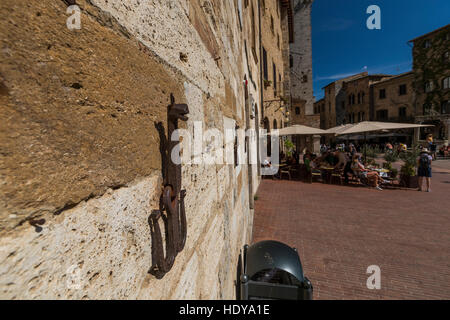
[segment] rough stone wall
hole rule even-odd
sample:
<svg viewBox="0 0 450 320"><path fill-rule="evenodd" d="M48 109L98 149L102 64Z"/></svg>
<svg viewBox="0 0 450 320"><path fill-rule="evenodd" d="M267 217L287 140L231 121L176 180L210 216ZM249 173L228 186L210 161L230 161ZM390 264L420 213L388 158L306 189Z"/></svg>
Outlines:
<svg viewBox="0 0 450 320"><path fill-rule="evenodd" d="M243 35L239 29L238 12L233 1L153 1L77 0L82 10L82 30L71 31L66 28L66 7L62 1L44 0L32 4L24 0L5 0L0 3L1 62L0 67L2 125L0 129L0 298L7 299L232 299L234 295L234 279L239 249L251 239L252 214L249 209L247 166L183 166L183 187L187 189L186 206L188 233L186 248L178 256L172 271L159 281L148 273L151 266L151 243L148 217L158 206L162 181L161 174L160 138L156 126L160 121L167 130L166 112L171 92L177 101L189 104L190 114L186 128L193 134L193 121L201 121L204 127L220 129L242 123L245 113L242 81L245 67L242 58L244 54Z"/></svg>
<svg viewBox="0 0 450 320"><path fill-rule="evenodd" d="M305 115L313 115L313 106L314 102L312 61L311 18L311 13L313 1L311 0L294 0L294 41L291 45L290 49L293 60L293 66L291 69L291 92L293 100L304 100Z"/></svg>
<svg viewBox="0 0 450 320"><path fill-rule="evenodd" d="M243 71L244 77L247 81L247 92L248 96L246 114L246 125L247 129L252 129L258 132L262 118L263 110L261 105L260 74L260 54L259 50L254 55L252 48L252 40L253 32L257 35L255 39L255 45L258 49L260 46L259 32L258 5L257 0L245 1L238 1L238 12L242 17L241 28L244 40L244 46L242 54L243 60ZM260 179L259 176L259 164L250 166L252 171L249 177L252 181L251 187L254 195L256 194ZM249 137L250 155L252 155L259 150L259 143L257 143L258 136L256 135ZM255 11L255 19L252 21L252 6ZM252 158L252 164L259 163L257 159Z"/></svg>
<svg viewBox="0 0 450 320"><path fill-rule="evenodd" d="M414 106L415 96L413 86L414 76L411 72L404 75L399 76L386 80L378 82L372 85L373 89L374 113L375 117L377 115L377 111L383 110L387 110L389 120L398 122L413 121L415 113ZM399 95L399 85L406 85L407 89L407 94L403 95ZM399 112L399 108L406 108L406 114L404 117L400 117ZM382 99L380 97L380 90L384 89L386 93L386 98Z"/></svg>

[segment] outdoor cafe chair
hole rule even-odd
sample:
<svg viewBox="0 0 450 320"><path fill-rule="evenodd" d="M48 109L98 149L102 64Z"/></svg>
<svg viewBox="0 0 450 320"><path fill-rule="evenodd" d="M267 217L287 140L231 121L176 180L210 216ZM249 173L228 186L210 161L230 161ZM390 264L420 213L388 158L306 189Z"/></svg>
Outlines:
<svg viewBox="0 0 450 320"><path fill-rule="evenodd" d="M283 175L287 175L290 181L292 178L290 168L291 167L282 167L284 168L280 168L280 174L279 172L280 178L281 180L283 177Z"/></svg>
<svg viewBox="0 0 450 320"><path fill-rule="evenodd" d="M342 182L343 176L343 170L337 170L331 173L330 181L332 185L336 180L341 186L344 183Z"/></svg>
<svg viewBox="0 0 450 320"><path fill-rule="evenodd" d="M314 179L321 180L323 181L322 176L322 174L320 170L317 170L313 169L310 174L310 183L313 183Z"/></svg>
<svg viewBox="0 0 450 320"><path fill-rule="evenodd" d="M299 165L293 165L295 166L291 166L289 169L291 176L295 177L297 179L301 178L300 177L300 172L301 170Z"/></svg>

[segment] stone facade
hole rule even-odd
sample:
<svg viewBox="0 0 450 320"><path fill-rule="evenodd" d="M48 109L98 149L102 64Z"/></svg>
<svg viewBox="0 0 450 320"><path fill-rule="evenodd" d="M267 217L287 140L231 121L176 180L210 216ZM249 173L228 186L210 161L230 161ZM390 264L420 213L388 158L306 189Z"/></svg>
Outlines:
<svg viewBox="0 0 450 320"><path fill-rule="evenodd" d="M374 121L372 97L370 88L372 84L391 77L390 75L366 75L368 76L361 77L345 82L345 98L341 100L341 105L345 104L345 114L342 118L347 120L343 123L358 123L364 121Z"/></svg>
<svg viewBox="0 0 450 320"><path fill-rule="evenodd" d="M314 103L314 112L319 115L320 123L320 128L323 129L326 127L325 124L325 118L321 115L325 113L325 98L322 98Z"/></svg>
<svg viewBox="0 0 450 320"><path fill-rule="evenodd" d="M414 106L415 96L413 84L414 80L414 76L412 72L408 72L403 74L386 79L373 84L371 87L373 99L373 112L371 112L374 116L373 120L387 122L385 121L396 122L414 122L415 109Z"/></svg>
<svg viewBox="0 0 450 320"><path fill-rule="evenodd" d="M323 88L325 92L324 100L323 105L324 103L324 108L321 114L321 121L323 121L325 130L326 129L331 128L335 126L336 122L336 98L335 100L336 93L335 84L334 82Z"/></svg>
<svg viewBox="0 0 450 320"><path fill-rule="evenodd" d="M284 6L281 0L261 1L261 26L262 55L263 95L264 117L263 121L265 129L269 130L283 128L288 123L287 112L289 110L290 94L288 87L290 82L289 73L285 70L289 62L289 45L290 41L289 18L289 6Z"/></svg>
<svg viewBox="0 0 450 320"><path fill-rule="evenodd" d="M320 109L320 121L322 129L328 129L348 122L347 117L347 113L349 105L347 94L347 83L350 83L355 80L368 76L368 72L365 72L335 81L323 88L325 94L323 99L322 106ZM354 89L351 85L350 88Z"/></svg>
<svg viewBox="0 0 450 320"><path fill-rule="evenodd" d="M258 128L261 117L259 70L260 70L258 4L256 0L243 1L89 0L76 1L81 9L81 29L70 31L66 26L67 8L63 1L43 0L31 4L25 0L3 0L0 4L1 19L0 112L4 121L0 130L0 299L234 299L236 267L239 251L251 239L252 221L251 200L259 182L257 166L237 165L183 165L181 182L187 191L186 208L188 230L186 247L177 257L174 268L160 281L149 274L152 247L148 219L152 211L158 208L162 182L159 127L167 129L166 114L171 92L178 103L187 103L190 109L189 120L184 127L193 135L195 121L201 122L204 128ZM250 150L257 148L256 137L239 144L240 158L248 159Z"/></svg>
<svg viewBox="0 0 450 320"><path fill-rule="evenodd" d="M304 123L303 121L314 115L313 109L314 105L313 80L312 58L311 23L311 13L313 2L312 0L294 0L294 41L291 45L290 50L291 58L291 84L292 106L293 115L292 124L308 124L308 122ZM295 108L300 108L305 116L304 118L299 117L295 117ZM309 124L317 123L316 119L312 119Z"/></svg>
<svg viewBox="0 0 450 320"><path fill-rule="evenodd" d="M416 95L415 106L416 122L424 124L429 124L434 125L434 127L421 130L421 135L417 134L416 138L423 141L430 132L433 135L439 146L446 143L450 140L450 31L450 24L410 41L414 45L413 50L413 61L414 84Z"/></svg>
<svg viewBox="0 0 450 320"><path fill-rule="evenodd" d="M314 103L314 114L317 115L315 114L320 114L321 111L324 107L324 98L323 98L319 100Z"/></svg>

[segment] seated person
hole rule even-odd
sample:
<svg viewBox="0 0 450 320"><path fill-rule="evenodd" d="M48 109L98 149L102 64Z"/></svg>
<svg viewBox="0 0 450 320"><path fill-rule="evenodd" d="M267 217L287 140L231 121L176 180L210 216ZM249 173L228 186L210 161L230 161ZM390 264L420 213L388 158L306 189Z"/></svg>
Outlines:
<svg viewBox="0 0 450 320"><path fill-rule="evenodd" d="M399 154L401 152L406 152L407 150L407 145L402 143L400 143L398 147Z"/></svg>
<svg viewBox="0 0 450 320"><path fill-rule="evenodd" d="M295 163L295 158L291 155L292 156L288 156L286 163L289 165L293 165L297 163Z"/></svg>
<svg viewBox="0 0 450 320"><path fill-rule="evenodd" d="M307 172L311 172L318 167L317 161L317 157L314 155L310 153L304 156L304 162ZM317 171L316 169L315 171Z"/></svg>
<svg viewBox="0 0 450 320"><path fill-rule="evenodd" d="M266 158L263 162L263 167L266 168L270 168L272 165L270 159L271 158Z"/></svg>
<svg viewBox="0 0 450 320"><path fill-rule="evenodd" d="M300 162L300 154L296 151L293 152L293 157L295 161L295 164L299 164Z"/></svg>
<svg viewBox="0 0 450 320"><path fill-rule="evenodd" d="M336 160L333 152L328 152L324 154L323 154L320 160L322 164L323 167L334 167L337 162Z"/></svg>
<svg viewBox="0 0 450 320"><path fill-rule="evenodd" d="M450 151L450 147L448 145L444 145L444 146L440 148L440 152L439 152L441 156L447 157L448 156Z"/></svg>
<svg viewBox="0 0 450 320"><path fill-rule="evenodd" d="M334 153L334 157L337 161L338 160L334 167L336 168L334 169L344 169L346 165L349 161L347 154L342 151L337 151Z"/></svg>
<svg viewBox="0 0 450 320"><path fill-rule="evenodd" d="M391 143L389 142L387 143L386 144L386 152L389 153L389 152L392 153L394 148L393 147Z"/></svg>
<svg viewBox="0 0 450 320"><path fill-rule="evenodd" d="M378 172L367 169L364 166L360 161L358 155L355 155L353 158L351 167L355 175L359 177L364 178L363 177L368 179L370 185L381 191L382 190L380 186L383 181L383 180Z"/></svg>

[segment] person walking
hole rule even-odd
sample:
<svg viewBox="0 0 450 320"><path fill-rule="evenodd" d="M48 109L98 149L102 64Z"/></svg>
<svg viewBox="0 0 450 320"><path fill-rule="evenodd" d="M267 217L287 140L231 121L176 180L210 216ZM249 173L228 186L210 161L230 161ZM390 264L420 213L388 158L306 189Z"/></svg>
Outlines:
<svg viewBox="0 0 450 320"><path fill-rule="evenodd" d="M335 167L336 170L340 170L343 169L344 171L345 184L349 184L349 176L348 174L353 172L351 165L352 164L351 159L348 155L348 154L343 151L337 151L336 153L335 151L335 156L338 160L338 162L336 166Z"/></svg>
<svg viewBox="0 0 450 320"><path fill-rule="evenodd" d="M419 191L423 191L422 186L423 188L423 183L424 177L426 180L427 188L427 192L431 192L431 188L432 168L432 161L433 161L432 157L429 153L429 149L425 148L421 151L420 155L417 160L418 164L419 187Z"/></svg>

